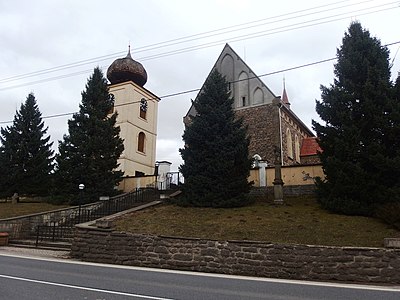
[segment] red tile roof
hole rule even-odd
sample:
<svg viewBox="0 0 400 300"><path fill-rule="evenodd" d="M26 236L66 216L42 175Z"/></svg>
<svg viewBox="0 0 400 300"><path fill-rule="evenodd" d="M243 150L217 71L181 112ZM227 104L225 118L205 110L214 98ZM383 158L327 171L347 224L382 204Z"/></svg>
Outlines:
<svg viewBox="0 0 400 300"><path fill-rule="evenodd" d="M309 137L303 139L301 147L300 156L306 156L317 155L317 152L322 152L322 150L319 145L316 137Z"/></svg>

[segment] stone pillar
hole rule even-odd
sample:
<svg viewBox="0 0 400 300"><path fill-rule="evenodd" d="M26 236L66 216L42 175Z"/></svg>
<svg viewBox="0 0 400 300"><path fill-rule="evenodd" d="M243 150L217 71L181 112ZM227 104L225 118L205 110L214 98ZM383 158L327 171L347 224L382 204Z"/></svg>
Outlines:
<svg viewBox="0 0 400 300"><path fill-rule="evenodd" d="M283 182L281 174L282 159L281 136L282 135L281 128L281 107L282 105L280 97L278 97L273 99L273 103L276 107L276 124L278 124L278 132L274 147L275 157L275 178L273 182L274 188L274 203L279 204L283 204Z"/></svg>
<svg viewBox="0 0 400 300"><path fill-rule="evenodd" d="M260 187L265 187L266 185L266 169L267 163L262 161L260 161L258 165L259 167L259 183Z"/></svg>
<svg viewBox="0 0 400 300"><path fill-rule="evenodd" d="M279 204L283 204L283 181L281 177L281 167L280 163L276 163L278 164L275 164L275 178L273 182L274 188L274 203Z"/></svg>

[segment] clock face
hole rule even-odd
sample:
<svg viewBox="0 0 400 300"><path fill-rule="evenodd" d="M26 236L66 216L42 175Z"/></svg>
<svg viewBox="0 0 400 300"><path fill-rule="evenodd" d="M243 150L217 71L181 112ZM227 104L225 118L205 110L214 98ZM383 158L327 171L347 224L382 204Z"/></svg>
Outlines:
<svg viewBox="0 0 400 300"><path fill-rule="evenodd" d="M147 105L147 100L144 98L142 98L140 102L140 109L145 112L147 111L148 103Z"/></svg>

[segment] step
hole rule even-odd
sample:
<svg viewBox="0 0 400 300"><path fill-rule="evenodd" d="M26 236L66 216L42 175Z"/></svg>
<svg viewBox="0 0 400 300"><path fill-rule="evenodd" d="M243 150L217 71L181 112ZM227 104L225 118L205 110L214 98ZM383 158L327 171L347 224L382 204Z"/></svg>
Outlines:
<svg viewBox="0 0 400 300"><path fill-rule="evenodd" d="M71 243L67 241L59 241L55 242L47 241L40 241L36 247L36 240L12 240L7 244L10 246L24 248L34 248L46 250L63 251L70 250L71 248Z"/></svg>

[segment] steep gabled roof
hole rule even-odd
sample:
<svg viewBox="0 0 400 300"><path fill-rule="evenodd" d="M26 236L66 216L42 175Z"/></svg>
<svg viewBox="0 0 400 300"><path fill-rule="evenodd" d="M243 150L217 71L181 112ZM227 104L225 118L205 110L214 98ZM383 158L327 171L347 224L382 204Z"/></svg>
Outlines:
<svg viewBox="0 0 400 300"><path fill-rule="evenodd" d="M223 49L218 58L214 64L207 77L208 78L214 69L218 69L218 65L228 53L233 56L237 63L239 61L243 68L247 70L249 75L249 79L256 80L257 84L263 88L264 88L266 92L270 94L272 98L278 98L252 70L232 48L229 44L225 44ZM314 134L300 119L290 108L290 104L288 98L285 87L284 88L283 93L281 101L284 105L282 105L283 110L295 120L296 123L310 136L314 136ZM193 103L184 118L184 120L189 120L191 115L192 116L196 115L196 113ZM203 84L199 92L196 97L195 101L204 88L205 83L207 79L202 83ZM263 104L269 104L268 102ZM237 80L236 78L233 80Z"/></svg>
<svg viewBox="0 0 400 300"><path fill-rule="evenodd" d="M317 152L322 152L322 150L319 145L316 137L309 137L303 139L301 147L300 156L307 156L316 155L319 153Z"/></svg>
<svg viewBox="0 0 400 300"><path fill-rule="evenodd" d="M264 88L274 97L276 97L276 96L262 80L258 77L241 57L235 52L231 46L227 43L224 47L213 66L210 71L194 101L196 101L197 98L202 91L204 87L205 83L212 72L216 69L218 69L218 63L220 63L225 55L228 53L235 57L235 61L239 61L246 67L244 68L248 69L248 74L251 74L248 79L256 80L258 84ZM196 114L196 112L193 105L192 104L189 110L185 116L185 118Z"/></svg>

